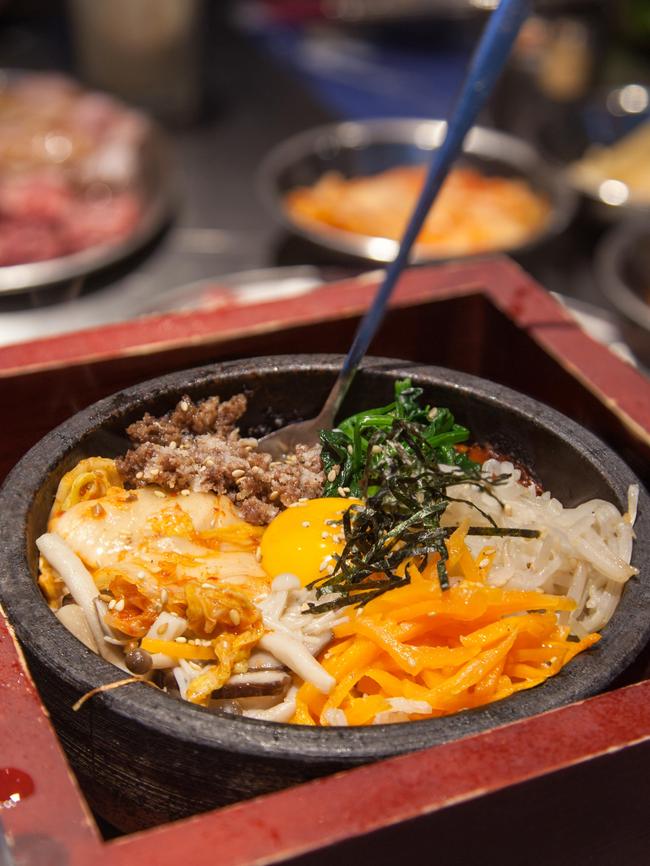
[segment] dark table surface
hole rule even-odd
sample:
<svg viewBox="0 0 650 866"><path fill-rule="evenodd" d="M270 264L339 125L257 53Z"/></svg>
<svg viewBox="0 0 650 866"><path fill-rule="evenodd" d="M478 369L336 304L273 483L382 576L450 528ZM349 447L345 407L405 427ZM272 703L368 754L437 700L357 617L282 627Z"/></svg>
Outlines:
<svg viewBox="0 0 650 866"><path fill-rule="evenodd" d="M261 204L256 175L262 159L274 145L301 130L339 118L291 67L278 61L259 43L230 25L227 15L213 12L207 19L203 43L204 113L192 126L168 129L177 161L179 202L169 225L145 250L119 266L65 288L0 297L0 345L123 319L170 305L171 291L178 287L243 271L298 265L328 266L327 275L360 270L362 265L332 260L329 255L288 236ZM0 28L0 66L76 71L64 16L60 14L5 20ZM594 284L590 263L597 231L577 224L561 250L528 267L549 289L604 310L603 317L608 318L607 303ZM612 319L604 327L617 327Z"/></svg>

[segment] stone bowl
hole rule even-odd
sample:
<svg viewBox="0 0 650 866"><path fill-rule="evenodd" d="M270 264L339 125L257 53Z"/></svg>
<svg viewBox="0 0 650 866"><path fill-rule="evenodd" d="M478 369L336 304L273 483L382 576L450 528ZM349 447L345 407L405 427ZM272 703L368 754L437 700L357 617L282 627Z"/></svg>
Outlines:
<svg viewBox="0 0 650 866"><path fill-rule="evenodd" d="M596 648L577 657L566 669L543 685L486 707L443 718L393 725L323 729L217 716L138 683L92 697L75 713L71 707L79 697L95 687L122 678L124 674L87 649L57 621L41 595L35 580L38 562L35 540L44 530L58 481L82 457L93 455L113 456L126 449L125 427L148 411L158 414L170 409L186 393L196 400L215 393L226 398L245 389L250 404L241 429L257 433L301 417L312 417L319 410L341 364L341 357L316 355L276 357L223 363L161 377L117 393L76 414L45 437L14 468L0 493L0 600L25 651L31 671L88 801L98 814L123 831L134 830L282 788L363 763L448 742L576 701L602 690L629 665L650 638L650 501L641 486L634 561L641 573L629 581L618 608ZM394 380L409 375L432 404L448 406L477 440L485 440L531 467L542 484L568 506L595 497L606 498L625 510L628 485L639 482L625 464L595 436L549 407L499 385L458 372L377 358L366 360L345 403L345 413L390 402Z"/></svg>

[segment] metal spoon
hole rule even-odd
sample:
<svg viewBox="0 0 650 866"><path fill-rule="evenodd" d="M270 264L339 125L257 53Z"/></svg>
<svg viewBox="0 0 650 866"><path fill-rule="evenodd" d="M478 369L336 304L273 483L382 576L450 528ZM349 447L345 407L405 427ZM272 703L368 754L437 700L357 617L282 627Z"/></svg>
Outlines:
<svg viewBox="0 0 650 866"><path fill-rule="evenodd" d="M402 271L408 262L408 256L434 200L462 146L465 137L490 94L505 63L521 26L530 12L531 0L502 0L497 9L492 13L475 52L442 145L434 152L424 185L394 260L388 267L373 302L361 322L337 379L319 415L313 419L288 425L262 438L257 446L277 459L290 452L300 443L309 446L317 444L320 430L331 428L356 371L383 319L388 301Z"/></svg>

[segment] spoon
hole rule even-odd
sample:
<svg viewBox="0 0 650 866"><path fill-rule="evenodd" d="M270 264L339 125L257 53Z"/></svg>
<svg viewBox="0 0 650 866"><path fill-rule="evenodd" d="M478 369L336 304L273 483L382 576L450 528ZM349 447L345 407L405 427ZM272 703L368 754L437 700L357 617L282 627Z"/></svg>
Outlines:
<svg viewBox="0 0 650 866"><path fill-rule="evenodd" d="M388 267L372 304L361 321L338 376L318 416L309 420L290 424L261 438L257 447L277 459L295 449L298 444L313 446L319 441L319 430L331 428L337 413L354 377L355 373L383 319L388 301L403 270L407 264L411 249L452 164L461 150L464 139L487 100L508 57L515 39L530 10L531 0L502 0L490 17L473 57L443 143L434 151L423 188L402 238L395 259Z"/></svg>

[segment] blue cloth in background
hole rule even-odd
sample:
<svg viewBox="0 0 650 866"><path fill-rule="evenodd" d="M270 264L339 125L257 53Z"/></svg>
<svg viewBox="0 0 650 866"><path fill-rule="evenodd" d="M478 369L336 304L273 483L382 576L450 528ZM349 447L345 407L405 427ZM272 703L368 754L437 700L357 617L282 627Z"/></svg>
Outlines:
<svg viewBox="0 0 650 866"><path fill-rule="evenodd" d="M354 37L344 33L267 24L263 27L248 31L272 56L296 71L321 103L342 119L364 119L382 117L415 117L432 118L448 116L462 81L470 53L469 48L460 45L424 47L421 43L416 47Z"/></svg>

